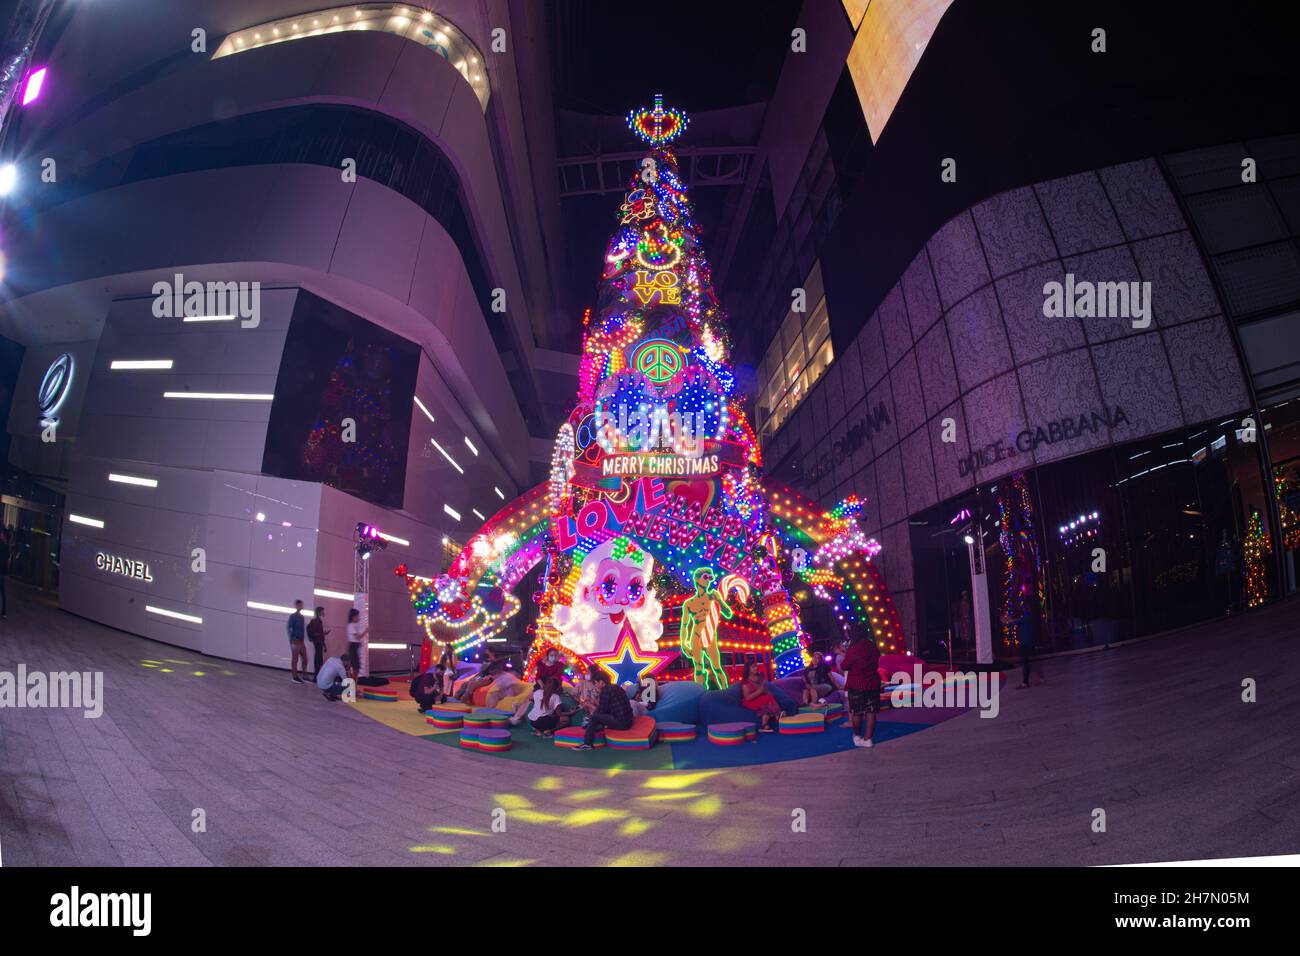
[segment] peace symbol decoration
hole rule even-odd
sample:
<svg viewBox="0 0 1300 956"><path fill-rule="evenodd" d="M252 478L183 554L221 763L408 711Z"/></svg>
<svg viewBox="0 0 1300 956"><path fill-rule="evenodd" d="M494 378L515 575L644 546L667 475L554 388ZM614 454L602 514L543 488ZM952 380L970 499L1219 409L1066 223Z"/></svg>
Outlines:
<svg viewBox="0 0 1300 956"><path fill-rule="evenodd" d="M655 385L662 385L672 379L683 366L683 358L680 348L670 341L662 338L651 338L639 345L632 354L630 364L634 369Z"/></svg>

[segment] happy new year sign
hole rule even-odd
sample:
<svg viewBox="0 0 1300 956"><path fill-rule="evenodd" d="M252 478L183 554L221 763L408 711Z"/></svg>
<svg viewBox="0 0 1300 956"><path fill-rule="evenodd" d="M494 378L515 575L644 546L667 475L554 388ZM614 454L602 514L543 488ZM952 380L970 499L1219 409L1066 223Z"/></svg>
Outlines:
<svg viewBox="0 0 1300 956"><path fill-rule="evenodd" d="M587 503L573 516L560 516L552 519L555 540L559 550L568 551L575 547L581 538L605 539L622 533L634 536L654 554L656 542L683 551L698 547L699 559L750 580L758 569L753 558L760 534L747 526L743 520L719 507L706 507L700 500L668 491L663 480L656 478L643 478L637 481L625 501L617 502L601 498Z"/></svg>

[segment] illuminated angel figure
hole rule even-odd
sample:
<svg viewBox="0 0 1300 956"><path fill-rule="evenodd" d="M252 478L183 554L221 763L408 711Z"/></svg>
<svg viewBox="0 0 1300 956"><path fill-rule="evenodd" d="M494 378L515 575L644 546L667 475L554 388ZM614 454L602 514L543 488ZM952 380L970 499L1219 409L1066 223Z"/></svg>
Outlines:
<svg viewBox="0 0 1300 956"><path fill-rule="evenodd" d="M680 644L682 651L691 658L694 668L694 680L708 688L712 682L719 689L727 687L728 681L721 667L717 632L721 618L731 619L734 613L721 592L712 586L715 574L708 568L703 566L694 572L695 594L683 602L680 630Z"/></svg>

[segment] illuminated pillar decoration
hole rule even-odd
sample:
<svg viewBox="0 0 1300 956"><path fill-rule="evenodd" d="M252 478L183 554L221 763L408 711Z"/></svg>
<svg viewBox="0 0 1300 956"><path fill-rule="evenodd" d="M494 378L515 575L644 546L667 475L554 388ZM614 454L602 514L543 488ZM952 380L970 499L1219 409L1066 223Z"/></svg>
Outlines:
<svg viewBox="0 0 1300 956"><path fill-rule="evenodd" d="M1264 529L1259 511L1255 510L1251 514L1246 531L1244 547L1245 581L1247 607L1252 608L1262 605L1268 600L1270 589L1267 561L1271 548L1269 537Z"/></svg>
<svg viewBox="0 0 1300 956"><path fill-rule="evenodd" d="M689 125L687 116L656 98L654 107L629 114L628 125L648 146L628 186L605 252L596 309L584 312L577 402L556 437L549 479L492 515L439 580L408 577L412 602L429 639L422 660L431 661L435 645L448 640L460 652L500 633L522 603L511 592L536 566L543 566L525 676L530 678L538 659L551 648L565 658L571 673L593 663L616 675L658 672L678 652L691 657L693 678L714 688L728 681L722 654L769 654L776 677L806 665L808 640L785 582L806 583L789 565L791 547L820 555L804 567L844 623L869 627L884 651L905 651L894 605L872 561L879 545L863 538L855 520L862 506L854 500L828 512L762 480L760 449L735 386L728 319L715 293L699 227L671 145Z"/></svg>

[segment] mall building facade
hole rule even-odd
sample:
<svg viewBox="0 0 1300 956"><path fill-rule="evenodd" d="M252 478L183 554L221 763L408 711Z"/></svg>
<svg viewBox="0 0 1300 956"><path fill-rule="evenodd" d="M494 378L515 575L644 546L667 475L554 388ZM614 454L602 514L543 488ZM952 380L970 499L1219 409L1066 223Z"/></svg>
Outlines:
<svg viewBox="0 0 1300 956"><path fill-rule="evenodd" d="M1260 104L1231 113L1180 75L1187 101L1165 118L1144 103L1135 65L1092 76L1067 39L1087 25L1029 4L1002 13L962 2L928 4L932 20L888 21L889 9L846 2L841 10L808 2L800 19L835 49L831 64L789 56L753 167L752 202L722 264L724 292L754 312L748 347L756 368L757 422L768 472L828 506L852 492L866 500L865 530L883 545L879 561L915 651L929 658L964 660L1017 656L1029 615L1037 619L1037 653L1106 644L1241 612L1296 591L1300 541L1300 144L1276 89ZM981 59L1004 49L1027 84L1024 100L999 111L995 131L974 105L1005 91ZM861 63L898 64L917 48L891 116L874 84L890 85L889 70L860 70ZM1020 32L1046 37L1064 35L1035 54L1009 56ZM1159 25L1137 12L1113 25L1151 40ZM1261 61L1285 72L1280 54L1270 46ZM804 311L793 309L790 290L803 291ZM824 112L780 108L822 102ZM961 96L946 81L962 75Z"/></svg>
<svg viewBox="0 0 1300 956"><path fill-rule="evenodd" d="M186 0L154 12L163 22L91 5L47 27L42 50L50 76L43 102L25 112L6 145L22 176L6 218L7 274L0 333L26 346L8 422L12 463L64 492L58 594L63 609L116 628L222 658L288 667L285 619L295 599L322 606L337 639L356 596L357 525L378 528L387 546L368 561L371 668L405 668L420 634L400 571L435 577L478 525L535 480L529 428L547 393L571 394L575 373L558 353L545 354L551 275L534 264L547 262L551 177L533 178L529 149L545 149L546 128L524 130L530 95L545 96L547 68L525 44L487 60L494 23L528 34L503 3L442 3L438 16L392 3L353 5L267 20L275 4L236 1L220 9ZM207 50L173 49L167 37L189 37L193 24L208 25ZM39 179L45 157L57 161L57 182Z"/></svg>

